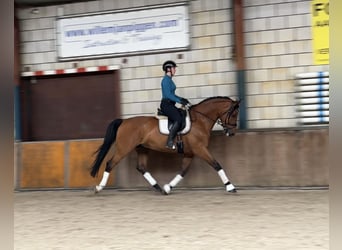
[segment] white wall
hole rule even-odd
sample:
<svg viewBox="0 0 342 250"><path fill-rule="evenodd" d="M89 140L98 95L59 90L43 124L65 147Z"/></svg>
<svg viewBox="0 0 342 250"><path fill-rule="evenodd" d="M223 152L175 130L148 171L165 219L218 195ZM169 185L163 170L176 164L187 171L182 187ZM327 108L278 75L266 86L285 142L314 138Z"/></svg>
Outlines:
<svg viewBox="0 0 342 250"><path fill-rule="evenodd" d="M179 64L177 75L174 79L178 87L177 94L188 98L191 102L196 103L207 97L219 95L226 95L234 98L238 96L235 71L235 64L232 58L232 1L224 0L199 0L189 1L191 49L187 51L157 54L84 60L65 62L57 62L57 56L55 34L55 22L58 15L81 14L135 7L149 6L157 4L174 3L174 1L156 0L138 0L130 1L108 0L95 1L44 7L39 8L39 14L31 14L31 8L17 9L17 15L20 21L22 71L29 71L72 68L75 62L81 67L108 65L119 65L121 69L121 105L123 118L139 115L153 115L159 105L161 95L160 83L163 73L161 69L162 63L168 59L174 60ZM329 66L313 66L311 39L311 24L310 1L244 0L245 22L245 37L247 73L247 82L248 128L292 127L296 126L294 92L294 77L296 73L316 71L329 71ZM122 58L127 58L127 63L123 63ZM178 55L182 55L183 59L178 59Z"/></svg>
<svg viewBox="0 0 342 250"><path fill-rule="evenodd" d="M285 127L295 127L297 121L295 117L295 91L294 87L295 83L295 74L305 72L328 71L329 65L313 66L311 22L311 0L302 1L290 0L285 1L277 0L245 0L245 28L247 67L247 79L248 109L249 127L254 128Z"/></svg>

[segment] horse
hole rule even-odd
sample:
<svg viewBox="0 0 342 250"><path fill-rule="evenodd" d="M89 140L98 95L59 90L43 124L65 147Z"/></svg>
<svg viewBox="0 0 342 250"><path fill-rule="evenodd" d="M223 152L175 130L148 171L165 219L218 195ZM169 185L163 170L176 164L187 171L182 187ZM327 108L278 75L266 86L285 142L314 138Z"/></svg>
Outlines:
<svg viewBox="0 0 342 250"><path fill-rule="evenodd" d="M95 178L98 174L100 167L110 148L114 145L114 152L112 157L107 161L100 184L95 186L95 193L100 192L106 185L110 174L113 168L126 156L132 151L136 149L137 155L138 163L136 168L156 191L166 195L170 193L185 176L194 157L196 156L207 162L215 170L225 186L226 191L233 193L237 192L235 186L231 183L224 170L217 160L213 157L208 148L211 130L216 123L223 127L224 133L228 136L233 136L236 134L240 100L234 100L226 96L216 96L207 98L198 103L187 108L191 123L191 127L190 131L182 136L183 146L181 171L167 184L163 185L163 190L158 183L146 168L147 160L147 152L151 149L161 152L178 153L177 151L165 147L167 135L161 134L159 130L158 119L154 116L139 116L123 119L119 118L114 120L108 125L102 145L94 152L95 158L90 169L90 175Z"/></svg>

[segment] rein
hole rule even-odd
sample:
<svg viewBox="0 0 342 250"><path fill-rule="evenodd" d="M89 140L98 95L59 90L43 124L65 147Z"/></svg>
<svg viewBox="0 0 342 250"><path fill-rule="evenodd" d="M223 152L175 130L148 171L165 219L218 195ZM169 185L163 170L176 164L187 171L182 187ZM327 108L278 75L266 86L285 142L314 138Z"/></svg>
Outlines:
<svg viewBox="0 0 342 250"><path fill-rule="evenodd" d="M215 123L218 123L216 120L212 119L205 114L201 112L196 110L191 110L193 111L200 114L209 120Z"/></svg>

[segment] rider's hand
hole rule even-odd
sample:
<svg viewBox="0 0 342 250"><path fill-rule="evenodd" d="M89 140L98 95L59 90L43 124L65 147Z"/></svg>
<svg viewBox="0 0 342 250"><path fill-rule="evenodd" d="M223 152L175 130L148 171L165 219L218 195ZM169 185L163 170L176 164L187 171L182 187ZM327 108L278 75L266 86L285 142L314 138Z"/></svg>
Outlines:
<svg viewBox="0 0 342 250"><path fill-rule="evenodd" d="M184 107L185 106L188 104L190 104L190 102L186 99L185 98L181 98L181 103Z"/></svg>

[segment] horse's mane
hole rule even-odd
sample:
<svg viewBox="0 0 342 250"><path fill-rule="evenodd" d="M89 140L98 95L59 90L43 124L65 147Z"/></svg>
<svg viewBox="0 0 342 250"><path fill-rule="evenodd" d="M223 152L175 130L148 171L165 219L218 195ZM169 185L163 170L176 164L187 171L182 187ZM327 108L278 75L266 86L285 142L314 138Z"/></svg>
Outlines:
<svg viewBox="0 0 342 250"><path fill-rule="evenodd" d="M215 97L210 97L205 99L198 103L192 106L196 106L208 101L214 99L224 99L233 101L230 97L224 96L213 96Z"/></svg>

